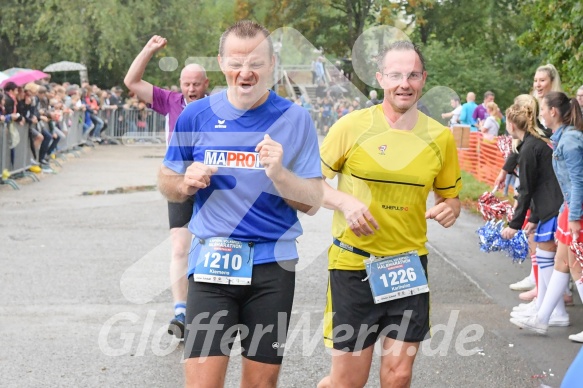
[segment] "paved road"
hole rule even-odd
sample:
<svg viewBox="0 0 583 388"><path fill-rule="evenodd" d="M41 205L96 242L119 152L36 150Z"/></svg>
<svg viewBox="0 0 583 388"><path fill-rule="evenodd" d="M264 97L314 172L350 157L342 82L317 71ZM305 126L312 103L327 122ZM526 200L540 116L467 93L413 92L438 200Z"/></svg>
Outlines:
<svg viewBox="0 0 583 388"><path fill-rule="evenodd" d="M172 312L167 273L169 250L165 202L157 191L99 195L82 195L116 188L154 185L164 149L158 146L102 146L65 161L58 174L45 176L37 183L22 182L20 192L0 185L0 379L0 386L13 387L139 386L176 387L183 385L181 346L164 333ZM517 295L508 289L508 284L522 278L529 270L527 266L513 265L502 255L479 253L474 232L482 223L477 216L464 213L454 228L446 230L430 222L430 255L429 265L434 338L424 345L415 366L414 387L536 387L542 383L556 388L580 346L568 341L567 335L583 329L580 302L570 308L572 327L554 329L547 338L523 333L508 322L508 312L517 302ZM314 387L329 368L330 358L321 341L321 324L327 280L325 251L329 242L331 212L322 210L316 216L302 218L305 233L299 241L301 259L287 356L280 379L280 387ZM240 356L234 356L229 368L227 387L238 387ZM375 361L367 387L378 387L378 361ZM542 381L532 377L544 371L550 375Z"/></svg>

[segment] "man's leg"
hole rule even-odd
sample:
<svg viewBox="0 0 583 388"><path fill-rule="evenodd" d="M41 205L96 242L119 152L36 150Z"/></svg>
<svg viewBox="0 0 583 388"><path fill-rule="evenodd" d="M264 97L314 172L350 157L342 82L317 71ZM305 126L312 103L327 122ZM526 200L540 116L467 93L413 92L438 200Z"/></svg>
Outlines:
<svg viewBox="0 0 583 388"><path fill-rule="evenodd" d="M224 387L226 371L233 342L235 341L238 330L240 296L245 292L241 286L236 286L197 282L190 277L188 287L185 339L184 343L185 373L186 387L207 388Z"/></svg>
<svg viewBox="0 0 583 388"><path fill-rule="evenodd" d="M185 227L180 227L178 228L172 228L170 232L171 236L171 253L170 274L170 278L172 285L171 290L174 303L185 302L187 294L188 280L186 276L188 264L188 254L192 238L192 233Z"/></svg>
<svg viewBox="0 0 583 388"><path fill-rule="evenodd" d="M243 358L242 367L241 387L270 388L276 387L281 366L276 364L267 364L251 360L247 358Z"/></svg>
<svg viewBox="0 0 583 388"><path fill-rule="evenodd" d="M317 388L347 388L364 387L367 381L369 376L373 353L374 348L374 344L361 351L357 352L346 352L334 349L332 351L332 363L330 375L323 378L318 384Z"/></svg>
<svg viewBox="0 0 583 388"><path fill-rule="evenodd" d="M229 357L225 356L212 356L214 357L194 358L187 359L185 363L185 386L188 388L212 388L223 387L225 382L225 378Z"/></svg>
<svg viewBox="0 0 583 388"><path fill-rule="evenodd" d="M257 265L253 266L253 276L251 288L248 297L242 302L241 319L241 325L244 332L241 336L241 344L243 357L241 387L254 387L275 388L276 386L286 344L295 288L295 265L298 260L288 260L275 263Z"/></svg>
<svg viewBox="0 0 583 388"><path fill-rule="evenodd" d="M405 342L400 341L387 337L383 341L383 354L381 358L381 362L380 379L382 388L408 388L411 384L413 364L419 347L419 343Z"/></svg>
<svg viewBox="0 0 583 388"><path fill-rule="evenodd" d="M188 280L186 276L188 267L188 254L192 239L192 235L188 229L188 224L191 218L193 210L193 203L191 199L183 203L168 203L168 211L171 240L171 260L169 272L170 272L171 288L174 306L174 318L172 319L168 328L168 333L174 335L179 338L183 338L184 334L184 328Z"/></svg>

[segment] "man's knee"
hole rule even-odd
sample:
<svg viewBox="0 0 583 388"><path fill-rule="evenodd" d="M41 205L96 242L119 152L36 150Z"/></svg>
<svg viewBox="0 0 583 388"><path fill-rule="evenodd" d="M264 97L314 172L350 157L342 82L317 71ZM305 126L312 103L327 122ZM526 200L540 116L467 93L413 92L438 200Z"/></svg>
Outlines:
<svg viewBox="0 0 583 388"><path fill-rule="evenodd" d="M391 382L391 387L409 387L412 379L412 365L405 364L401 364L382 369L381 372L381 381L385 383Z"/></svg>
<svg viewBox="0 0 583 388"><path fill-rule="evenodd" d="M191 244L192 235L187 231L185 234L185 228L173 228L171 230L172 238L171 236L172 254L172 258L175 260L183 260L188 256L188 252L190 248Z"/></svg>

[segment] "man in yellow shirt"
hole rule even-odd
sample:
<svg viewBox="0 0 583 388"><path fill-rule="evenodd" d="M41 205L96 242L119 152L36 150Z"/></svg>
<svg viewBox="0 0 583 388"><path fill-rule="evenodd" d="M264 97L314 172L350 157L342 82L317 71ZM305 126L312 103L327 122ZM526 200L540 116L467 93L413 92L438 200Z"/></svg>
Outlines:
<svg viewBox="0 0 583 388"><path fill-rule="evenodd" d="M459 193L462 186L455 142L450 130L416 109L427 76L422 55L416 46L406 41L397 41L388 46L379 57L376 78L385 91L383 104L354 112L342 118L332 128L321 146L322 172L330 180L338 175L338 191L324 183L324 207L335 210L333 228L334 243L329 249L329 285L324 330L325 344L333 349L331 373L319 383L319 387L351 387L364 386L368 378L375 341L382 340L381 387L408 387L411 381L412 367L420 342L429 336L429 297L427 279L426 219L434 219L444 227L452 227L460 213ZM435 206L426 210L426 200L432 189L435 196Z"/></svg>

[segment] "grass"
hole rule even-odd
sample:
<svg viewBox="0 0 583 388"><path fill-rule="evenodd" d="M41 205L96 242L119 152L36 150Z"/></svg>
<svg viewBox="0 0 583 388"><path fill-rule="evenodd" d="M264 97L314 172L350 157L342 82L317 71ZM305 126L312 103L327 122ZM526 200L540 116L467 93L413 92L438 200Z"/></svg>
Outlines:
<svg viewBox="0 0 583 388"><path fill-rule="evenodd" d="M485 183L479 181L468 172L463 171L461 172L463 187L460 196L461 201L464 202L469 200L472 201L477 201L478 199L484 192L493 190L491 186Z"/></svg>

